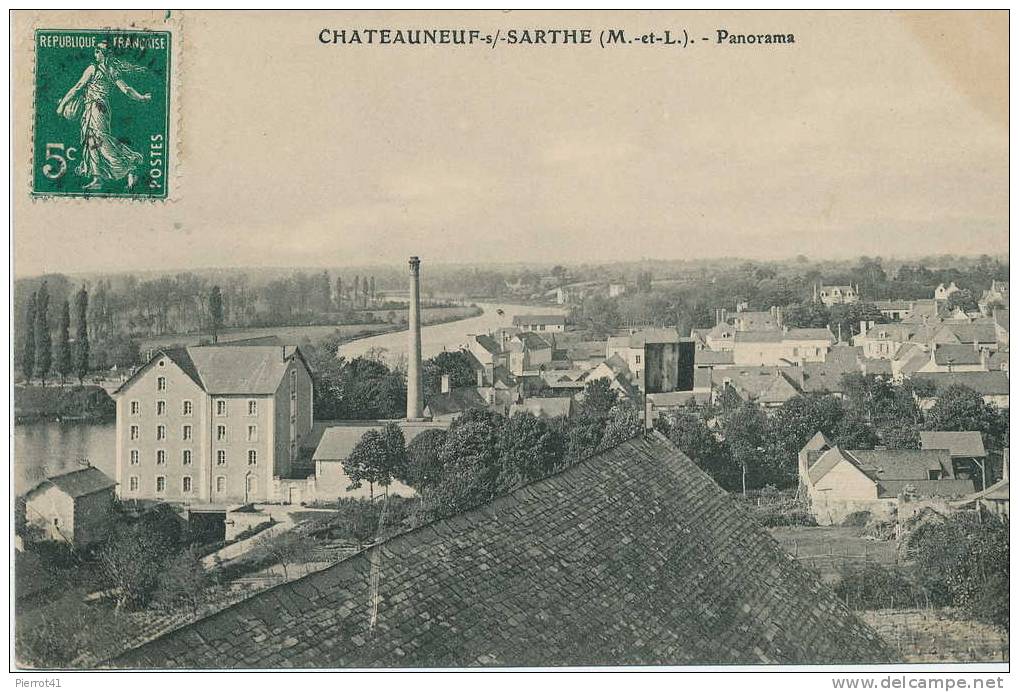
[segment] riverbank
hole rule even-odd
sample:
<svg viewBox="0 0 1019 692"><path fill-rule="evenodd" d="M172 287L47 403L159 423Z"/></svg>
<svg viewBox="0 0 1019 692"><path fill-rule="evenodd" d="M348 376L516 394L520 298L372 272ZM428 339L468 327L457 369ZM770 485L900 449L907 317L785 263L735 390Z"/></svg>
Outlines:
<svg viewBox="0 0 1019 692"><path fill-rule="evenodd" d="M447 324L434 324L422 329L421 352L423 360L447 351L456 351L465 347L471 335L489 334L499 329L512 328L514 316L538 313L563 314L563 310L552 308L538 309L528 306L502 302L496 303L478 303L481 315ZM401 333L387 333L360 339L346 340L340 344L338 355L349 360L367 354L385 353L385 360L391 364L398 363L407 356L408 342L405 327Z"/></svg>
<svg viewBox="0 0 1019 692"><path fill-rule="evenodd" d="M18 385L14 387L15 423L21 424L26 423L55 421L64 422L75 421L95 423L113 421L116 415L116 406L114 401L104 389L96 385L61 385L56 384L48 386L30 385Z"/></svg>
<svg viewBox="0 0 1019 692"><path fill-rule="evenodd" d="M475 306L463 307L464 314L449 315L442 317L435 317L430 320L422 313L422 327L437 326L461 321L482 316L485 312L481 307ZM368 332L360 332L356 334L347 336L341 336L338 341L340 345L366 338L407 331L409 326L405 323L396 325L387 325L389 328ZM441 308L447 310L453 310L457 308Z"/></svg>

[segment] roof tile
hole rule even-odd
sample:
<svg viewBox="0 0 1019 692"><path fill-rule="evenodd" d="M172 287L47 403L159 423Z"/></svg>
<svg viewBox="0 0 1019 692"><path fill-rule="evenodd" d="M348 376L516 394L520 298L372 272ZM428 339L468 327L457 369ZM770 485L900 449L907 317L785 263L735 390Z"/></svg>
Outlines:
<svg viewBox="0 0 1019 692"><path fill-rule="evenodd" d="M339 667L418 666L885 662L892 655L879 638L783 551L731 498L663 437L657 434L623 443L545 480L538 481L477 509L387 540L379 563L377 622L371 627L370 551L365 551L300 580L265 591L199 622L166 634L109 662L113 667ZM289 594L307 582L314 585L303 615L288 612ZM334 609L339 600L351 610L346 617L320 622L313 614ZM255 612L273 612L273 628L252 617Z"/></svg>

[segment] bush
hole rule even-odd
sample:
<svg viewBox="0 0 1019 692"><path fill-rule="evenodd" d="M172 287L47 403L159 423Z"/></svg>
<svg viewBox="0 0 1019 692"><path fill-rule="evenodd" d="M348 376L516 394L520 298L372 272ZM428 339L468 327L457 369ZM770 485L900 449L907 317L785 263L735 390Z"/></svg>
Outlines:
<svg viewBox="0 0 1019 692"><path fill-rule="evenodd" d="M906 548L906 556L915 562L918 581L926 590L935 604L957 606L976 619L1005 627L1009 625L1009 524L998 519L958 513L940 522L920 526L909 537Z"/></svg>
<svg viewBox="0 0 1019 692"><path fill-rule="evenodd" d="M845 565L834 588L835 594L854 610L880 609L907 605L914 606L928 602L927 596L923 588L908 577L902 570L883 566L873 561L861 565L851 564Z"/></svg>
<svg viewBox="0 0 1019 692"><path fill-rule="evenodd" d="M817 526L815 518L806 508L800 507L790 508L777 505L756 508L751 512L764 527L803 526Z"/></svg>
<svg viewBox="0 0 1019 692"><path fill-rule="evenodd" d="M841 526L850 527L865 527L871 522L872 516L871 512L867 511L857 511L846 516L841 523Z"/></svg>

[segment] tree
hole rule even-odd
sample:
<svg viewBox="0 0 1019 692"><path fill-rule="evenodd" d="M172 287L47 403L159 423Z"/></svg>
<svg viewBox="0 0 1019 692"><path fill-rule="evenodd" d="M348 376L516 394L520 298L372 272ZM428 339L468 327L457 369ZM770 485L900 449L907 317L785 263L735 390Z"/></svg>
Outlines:
<svg viewBox="0 0 1019 692"><path fill-rule="evenodd" d="M220 287L216 285L211 288L208 300L208 304L210 325L210 330L213 344L218 343L218 337L223 325L223 299Z"/></svg>
<svg viewBox="0 0 1019 692"><path fill-rule="evenodd" d="M403 432L395 422L389 422L383 427L381 435L385 454L384 466L385 472L380 479L380 484L387 488L393 478L405 477L407 473L407 458L405 438Z"/></svg>
<svg viewBox="0 0 1019 692"><path fill-rule="evenodd" d="M75 297L76 323L75 356L75 372L81 385L89 370L90 349L87 318L89 298L86 290L83 285Z"/></svg>
<svg viewBox="0 0 1019 692"><path fill-rule="evenodd" d="M387 458L386 444L381 433L377 430L371 429L364 433L346 459L342 463L344 470L351 482L347 490L361 488L364 482L369 483L370 495L370 500L374 501L374 488L376 484L388 485L389 481L388 469L386 468Z"/></svg>
<svg viewBox="0 0 1019 692"><path fill-rule="evenodd" d="M102 362L104 367L115 367L123 369L139 364L141 358L139 343L125 334L116 334L105 343L97 345L96 352L96 360Z"/></svg>
<svg viewBox="0 0 1019 692"><path fill-rule="evenodd" d="M438 485L442 478L443 468L440 457L440 452L446 438L446 431L439 429L430 429L418 434L406 447L407 464L402 476L396 476L402 482L420 491L432 489Z"/></svg>
<svg viewBox="0 0 1019 692"><path fill-rule="evenodd" d="M423 387L425 400L440 392L441 382L443 374L449 376L450 387L453 388L476 385L476 375L472 365L472 357L465 351L444 351L424 361L422 365L423 377Z"/></svg>
<svg viewBox="0 0 1019 692"><path fill-rule="evenodd" d="M331 284L328 272L324 270L320 276L318 289L319 293L319 304L318 308L320 312L325 313L330 312L333 304L331 293Z"/></svg>
<svg viewBox="0 0 1019 692"><path fill-rule="evenodd" d="M46 281L43 281L37 293L36 302L35 343L35 373L45 386L45 380L50 371L52 358L52 345L48 313L49 307L49 296Z"/></svg>
<svg viewBox="0 0 1019 692"><path fill-rule="evenodd" d="M212 578L205 569L195 548L190 547L170 560L160 575L156 592L156 599L168 605L186 608L193 617L197 617L199 608L206 598L207 589L212 585Z"/></svg>
<svg viewBox="0 0 1019 692"><path fill-rule="evenodd" d="M798 395L785 402L774 414L774 428L783 431L784 446L788 453L795 459L800 449L819 431L829 437L833 436L836 429L847 413L840 401L832 396Z"/></svg>
<svg viewBox="0 0 1019 692"><path fill-rule="evenodd" d="M335 305L337 311L342 311L343 305L343 282L341 277L337 276L335 283Z"/></svg>
<svg viewBox="0 0 1019 692"><path fill-rule="evenodd" d="M600 451L629 440L642 434L644 430L644 423L640 412L635 406L628 402L619 402L610 412L598 449Z"/></svg>
<svg viewBox="0 0 1019 692"><path fill-rule="evenodd" d="M860 333L861 329L861 322L888 323L888 319L873 303L853 303L849 304L838 304L830 307L830 321L831 327L836 333L841 335L843 341L850 341L852 335Z"/></svg>
<svg viewBox="0 0 1019 692"><path fill-rule="evenodd" d="M313 556L314 544L310 538L293 530L288 530L274 535L260 534L255 540L256 546L264 552L276 564L280 564L283 570L284 581L289 581L288 565L296 564L308 561Z"/></svg>
<svg viewBox="0 0 1019 692"><path fill-rule="evenodd" d="M602 423L577 416L571 422L566 431L566 447L564 464L569 465L582 461L596 452L601 441L603 433Z"/></svg>
<svg viewBox="0 0 1019 692"><path fill-rule="evenodd" d="M37 294L33 292L28 302L25 313L24 342L22 353L22 371L29 384L34 374L36 345L35 344L35 328L36 316Z"/></svg>
<svg viewBox="0 0 1019 692"><path fill-rule="evenodd" d="M155 530L143 522L118 529L99 549L95 562L100 580L113 593L118 611L122 608L135 609L145 606L155 594L167 560L174 550L166 534Z"/></svg>
<svg viewBox="0 0 1019 692"><path fill-rule="evenodd" d="M370 276L369 291L370 297L373 303L376 299L376 280L374 275Z"/></svg>
<svg viewBox="0 0 1019 692"><path fill-rule="evenodd" d="M617 301L601 294L595 294L584 298L582 306L582 314L592 332L599 337L608 337L621 323Z"/></svg>
<svg viewBox="0 0 1019 692"><path fill-rule="evenodd" d="M70 320L70 311L69 302L65 299L62 303L58 327L58 331L55 358L56 371L61 375L61 383L63 383L68 375L73 371L73 360L69 338Z"/></svg>
<svg viewBox="0 0 1019 692"><path fill-rule="evenodd" d="M754 402L747 402L723 416L722 423L725 443L731 457L740 469L740 484L744 495L749 487L761 487L774 481L776 485L788 485L796 478L795 467L789 468L787 463L780 473L781 465L775 463L776 457L780 459L782 454L774 449L769 422L766 414Z"/></svg>
<svg viewBox="0 0 1019 692"><path fill-rule="evenodd" d="M960 309L964 312L968 313L978 311L978 305L971 291L967 289L961 289L950 294L946 301L946 310L953 313L956 309Z"/></svg>
<svg viewBox="0 0 1019 692"><path fill-rule="evenodd" d="M555 278L557 286L562 286L568 281L568 270L564 267L560 265L555 265L552 269L550 273Z"/></svg>
<svg viewBox="0 0 1019 692"><path fill-rule="evenodd" d="M871 449L878 443L878 437L874 429L868 425L862 420L852 415L848 415L835 426L832 435L832 441L837 445L846 449Z"/></svg>
<svg viewBox="0 0 1019 692"><path fill-rule="evenodd" d="M501 469L499 455L499 430L503 424L503 417L486 410L472 408L457 418L450 427L439 456L444 471L443 476L433 493L437 511L443 515L455 514L487 501L495 495L498 489L497 480Z"/></svg>
<svg viewBox="0 0 1019 692"><path fill-rule="evenodd" d="M501 490L505 491L547 476L562 467L565 454L565 442L559 428L528 412L518 413L507 419L499 431L498 439L500 471L498 483Z"/></svg>
<svg viewBox="0 0 1019 692"><path fill-rule="evenodd" d="M936 605L960 607L977 619L1007 628L1009 621L1009 524L994 517L977 518L964 514L948 516L944 521L922 525L910 535L907 542L907 555L915 561L918 580Z"/></svg>
<svg viewBox="0 0 1019 692"><path fill-rule="evenodd" d="M782 313L784 325L795 328L824 328L830 324L832 318L830 309L821 302L811 302L803 304L793 305L784 308Z"/></svg>
<svg viewBox="0 0 1019 692"><path fill-rule="evenodd" d="M984 401L980 394L963 385L953 384L940 391L937 402L927 413L925 429L937 431L976 431L982 433L986 447L999 449L1007 445L1007 416L1003 416L996 408Z"/></svg>
<svg viewBox="0 0 1019 692"><path fill-rule="evenodd" d="M888 278L882 266L882 261L880 257L871 258L865 256L860 257L858 266L853 270L853 274L861 288L860 291L872 297L876 295Z"/></svg>
<svg viewBox="0 0 1019 692"><path fill-rule="evenodd" d="M693 414L675 413L658 418L655 427L664 432L674 445L693 460L695 464L709 474L720 486L730 491L739 489L741 482L740 469L735 465L726 448L707 426L704 420Z"/></svg>
<svg viewBox="0 0 1019 692"><path fill-rule="evenodd" d="M610 417L612 409L617 403L617 393L611 389L611 383L606 377L589 382L584 389L583 396L580 402L578 413L579 417L588 421L603 423Z"/></svg>

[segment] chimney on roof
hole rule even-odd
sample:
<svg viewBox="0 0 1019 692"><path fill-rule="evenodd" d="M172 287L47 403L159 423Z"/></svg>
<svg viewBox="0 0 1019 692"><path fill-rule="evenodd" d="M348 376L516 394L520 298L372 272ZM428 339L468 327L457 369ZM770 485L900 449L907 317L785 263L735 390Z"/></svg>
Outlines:
<svg viewBox="0 0 1019 692"><path fill-rule="evenodd" d="M423 419L423 408L422 401L423 397L421 377L422 363L421 342L419 281L420 261L417 256L410 256L409 261L409 269L410 273L409 282L409 305L408 328L409 341L408 360L407 393L407 419L411 421Z"/></svg>

